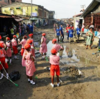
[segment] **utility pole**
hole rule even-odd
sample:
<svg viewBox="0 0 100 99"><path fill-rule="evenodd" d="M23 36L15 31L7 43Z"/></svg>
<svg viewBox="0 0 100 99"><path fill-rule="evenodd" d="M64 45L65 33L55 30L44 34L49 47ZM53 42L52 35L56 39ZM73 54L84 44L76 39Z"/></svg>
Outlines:
<svg viewBox="0 0 100 99"><path fill-rule="evenodd" d="M10 0L8 0L8 5L10 2Z"/></svg>
<svg viewBox="0 0 100 99"><path fill-rule="evenodd" d="M31 19L32 17L32 0L31 1Z"/></svg>

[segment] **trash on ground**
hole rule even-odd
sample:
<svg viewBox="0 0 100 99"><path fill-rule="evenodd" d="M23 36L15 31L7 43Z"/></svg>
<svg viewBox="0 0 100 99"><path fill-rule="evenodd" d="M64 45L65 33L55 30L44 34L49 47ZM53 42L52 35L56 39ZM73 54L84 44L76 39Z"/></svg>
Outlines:
<svg viewBox="0 0 100 99"><path fill-rule="evenodd" d="M73 77L81 77L83 74L80 69L79 69L76 67L70 67L66 68L66 69L65 73L68 74Z"/></svg>

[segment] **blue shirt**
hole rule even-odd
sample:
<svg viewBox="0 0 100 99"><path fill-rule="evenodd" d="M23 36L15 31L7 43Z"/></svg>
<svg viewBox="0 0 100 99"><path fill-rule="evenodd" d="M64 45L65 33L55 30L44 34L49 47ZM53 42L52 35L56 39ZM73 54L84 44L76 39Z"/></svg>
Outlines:
<svg viewBox="0 0 100 99"><path fill-rule="evenodd" d="M59 29L61 32L62 35L63 33L63 27L60 27Z"/></svg>
<svg viewBox="0 0 100 99"><path fill-rule="evenodd" d="M56 32L57 36L60 36L60 30L58 29L56 29Z"/></svg>
<svg viewBox="0 0 100 99"><path fill-rule="evenodd" d="M73 30L71 28L69 31L69 37L71 37L72 39L73 35Z"/></svg>
<svg viewBox="0 0 100 99"><path fill-rule="evenodd" d="M30 28L30 24L28 24L27 27Z"/></svg>
<svg viewBox="0 0 100 99"><path fill-rule="evenodd" d="M30 31L33 32L33 27L34 26L30 25Z"/></svg>
<svg viewBox="0 0 100 99"><path fill-rule="evenodd" d="M81 28L76 28L77 34L79 35L81 31Z"/></svg>

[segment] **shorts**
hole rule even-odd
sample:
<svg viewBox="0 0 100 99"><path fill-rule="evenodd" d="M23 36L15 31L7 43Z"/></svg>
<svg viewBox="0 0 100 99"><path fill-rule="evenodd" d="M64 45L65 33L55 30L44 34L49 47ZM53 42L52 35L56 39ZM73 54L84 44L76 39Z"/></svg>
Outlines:
<svg viewBox="0 0 100 99"><path fill-rule="evenodd" d="M0 70L4 69L2 68L5 67L3 68L8 69L8 65L5 61L5 57L1 58L0 59L0 60L2 64L2 65L0 63ZM1 66L3 65L3 67Z"/></svg>
<svg viewBox="0 0 100 99"><path fill-rule="evenodd" d="M59 76L60 74L60 70L59 65L51 65L50 70L51 77L52 75L53 77L56 71L56 75Z"/></svg>

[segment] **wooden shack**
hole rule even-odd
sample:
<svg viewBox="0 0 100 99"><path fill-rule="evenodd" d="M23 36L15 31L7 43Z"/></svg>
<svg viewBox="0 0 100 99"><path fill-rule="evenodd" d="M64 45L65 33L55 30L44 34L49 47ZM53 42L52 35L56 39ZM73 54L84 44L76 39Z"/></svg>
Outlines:
<svg viewBox="0 0 100 99"><path fill-rule="evenodd" d="M87 29L90 25L94 25L95 29L95 30L99 30L98 29L100 26L100 0L93 0L83 13L82 15L84 18L85 29L86 27Z"/></svg>

